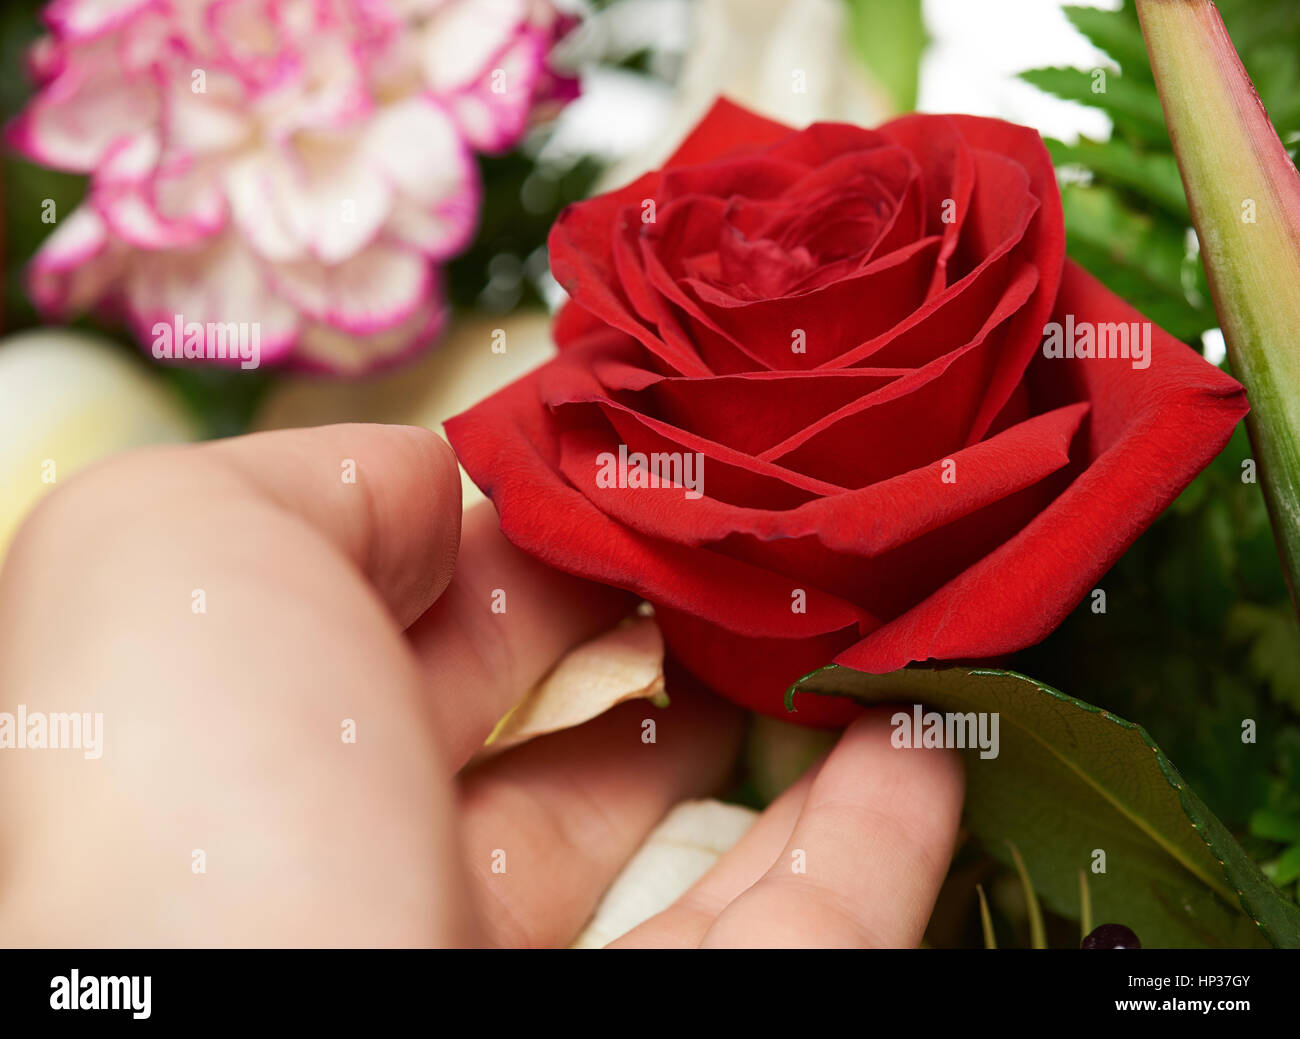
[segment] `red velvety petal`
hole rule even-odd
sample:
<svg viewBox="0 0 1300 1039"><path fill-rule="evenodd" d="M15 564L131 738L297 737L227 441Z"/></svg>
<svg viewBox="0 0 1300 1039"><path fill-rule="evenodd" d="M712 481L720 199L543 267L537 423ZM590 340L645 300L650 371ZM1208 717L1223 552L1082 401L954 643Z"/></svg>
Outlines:
<svg viewBox="0 0 1300 1039"><path fill-rule="evenodd" d="M863 710L848 700L817 696L796 697L794 714L785 710L784 691L797 679L823 665L856 636L852 631L835 632L809 639L751 639L686 614L656 605L656 616L670 653L709 688L746 707L775 718L812 727L843 728Z"/></svg>
<svg viewBox="0 0 1300 1039"><path fill-rule="evenodd" d="M981 405L985 374L1004 352L1010 326L1021 304L1037 285L1037 273L1031 265L1023 265L980 330L968 342L864 398L829 414L759 457L812 477L851 488L861 487L919 467L959 449L966 441L966 434Z"/></svg>
<svg viewBox="0 0 1300 1039"><path fill-rule="evenodd" d="M599 388L587 379L548 380L550 391L542 395L548 404L618 400L639 413L651 415L674 426L743 453L757 456L833 411L850 404L904 376L913 375L909 368L860 368L798 372L761 371L703 378L669 376L645 367L644 353L633 341L616 333L588 340L590 372Z"/></svg>
<svg viewBox="0 0 1300 1039"><path fill-rule="evenodd" d="M664 170L655 197L659 206L686 196L695 195L722 198L737 196L758 200L774 198L793 188L808 176L809 170L801 163L778 159L765 154L738 156L725 162Z"/></svg>
<svg viewBox="0 0 1300 1039"><path fill-rule="evenodd" d="M1040 415L944 459L859 490L814 499L790 509L739 507L711 494L709 459L704 459L703 498L686 498L680 489L609 488L596 486L599 453L618 449L607 430L591 427L569 431L562 436L561 470L573 485L610 516L642 534L697 548L739 533L764 543L811 537L833 551L864 557L880 555L1035 484L1070 464L1070 446L1089 405L1083 401ZM761 550L748 558L762 565ZM955 474L955 482L944 482L945 471Z"/></svg>
<svg viewBox="0 0 1300 1039"><path fill-rule="evenodd" d="M627 209L637 210L645 200L655 198L662 171L649 172L623 188L567 207L561 212L547 239L552 273L571 298L592 315L631 336L674 369L684 374L711 374L707 365L692 353L664 343L662 337L639 316L621 284L613 247L613 238L626 229ZM794 132L788 127L754 114L724 99L719 99L663 168L710 162L734 153L752 153Z"/></svg>
<svg viewBox="0 0 1300 1039"><path fill-rule="evenodd" d="M630 451L702 453L710 459L711 490L722 498L740 503L757 502L788 507L818 495L839 493L843 488L801 474L677 427L651 414L644 414L626 401L635 400L636 394L610 393L597 376L597 370L610 377L609 362L627 359L613 357L611 351L618 345L593 340L590 346L571 349L534 373L538 397L567 428L606 424L618 434L618 442L626 445ZM622 378L633 377L625 368Z"/></svg>
<svg viewBox="0 0 1300 1039"><path fill-rule="evenodd" d="M1157 327L1152 328L1152 362L1147 370L1134 370L1128 360L1037 359L1030 375L1038 394L1088 400L1091 405L1086 456L1074 481L1022 531L918 605L839 655L837 663L881 674L915 661L991 658L1037 643L1055 628L1129 545L1220 451L1249 407L1239 384ZM1146 320L1075 263L1068 262L1055 315L1096 323Z"/></svg>
<svg viewBox="0 0 1300 1039"><path fill-rule="evenodd" d="M942 240L930 292L931 297L942 291L950 282L946 265L956 248L973 189L975 177L974 164L966 140L951 120L944 116L913 114L891 121L880 128L881 133L907 148L916 158L921 172L924 224L923 234L940 234Z"/></svg>
<svg viewBox="0 0 1300 1039"><path fill-rule="evenodd" d="M656 329L639 317L635 306L621 285L613 244L615 235L627 222L626 210L641 199L651 197L659 174L650 173L618 191L567 207L559 215L547 239L552 272L561 286L582 309L615 329L633 337L667 366L684 374L709 374L710 370L694 351L666 343Z"/></svg>
<svg viewBox="0 0 1300 1039"><path fill-rule="evenodd" d="M721 96L663 166L665 170L688 165L711 162L729 155L753 153L796 132L790 127L752 112Z"/></svg>
<svg viewBox="0 0 1300 1039"><path fill-rule="evenodd" d="M857 274L813 291L734 307L699 283L673 281L647 247L642 250L653 285L692 318L692 328L706 328L760 362L755 366L779 371L817 368L851 346L879 334L904 318L924 300L940 239L928 237L873 262Z"/></svg>
<svg viewBox="0 0 1300 1039"><path fill-rule="evenodd" d="M872 366L920 366L965 342L980 328L991 313L1002 307L1027 267L1037 272L1031 256L1022 258L1017 246L1033 218L1033 212L1024 212L1022 235L1008 238L978 266L938 294L930 297L918 308L891 328L821 364L819 368L843 368L870 362ZM1017 301L1017 310L1030 300Z"/></svg>
<svg viewBox="0 0 1300 1039"><path fill-rule="evenodd" d="M557 569L628 590L643 597L753 637L806 637L856 625L866 631L875 622L855 606L810 588L808 614L791 615L788 579L716 553L674 545L640 535L608 518L558 474L560 428L537 396L536 373L521 379L445 423L448 438L469 475L496 504L504 534L517 546ZM562 362L564 354L541 369Z"/></svg>
<svg viewBox="0 0 1300 1039"><path fill-rule="evenodd" d="M991 256L1003 251L1008 244L1020 245L1028 235L1040 203L1032 188L1025 168L1001 155L973 148L970 153L975 170L975 184L962 225L962 229L952 261L955 269L962 272L973 270Z"/></svg>
<svg viewBox="0 0 1300 1039"><path fill-rule="evenodd" d="M832 412L857 400L909 373L904 369L857 368L823 372L759 372L700 379L667 378L646 389L634 406L668 422L748 454L758 456Z"/></svg>
<svg viewBox="0 0 1300 1039"><path fill-rule="evenodd" d="M734 504L758 507L791 508L814 497L842 493L844 488L802 474L680 429L660 420L642 414L616 401L597 402L597 407L619 438L631 451L652 452L688 452L706 455L709 461L710 494Z"/></svg>
<svg viewBox="0 0 1300 1039"><path fill-rule="evenodd" d="M629 210L619 217L609 233L620 297L627 300L646 326L656 329L662 344L651 348L666 368L678 374L694 376L750 370L762 366L758 359L730 340L717 329L700 327L673 302L680 290L665 295L657 288L641 254L643 222ZM718 198L699 201L698 220L684 225L700 250L713 248L723 226L726 203Z"/></svg>
<svg viewBox="0 0 1300 1039"><path fill-rule="evenodd" d="M972 148L1008 157L1021 165L1028 176L1030 189L1040 204L1026 232L1020 259L1032 261L1039 273L1039 285L1034 297L1013 320L1006 337L1006 347L984 389L984 400L968 434L968 442L975 442L985 435L1018 386L1041 341L1042 328L1056 301L1065 259L1065 232L1062 207L1055 171L1041 136L1036 131L1000 120L964 115L948 116ZM961 243L951 261L955 270L963 267ZM984 259L980 256L973 256L974 263Z"/></svg>
<svg viewBox="0 0 1300 1039"><path fill-rule="evenodd" d="M846 123L820 122L775 138L764 149L764 153L775 158L801 163L809 167L818 167L846 153L866 151L893 146L892 142L881 132Z"/></svg>
<svg viewBox="0 0 1300 1039"><path fill-rule="evenodd" d="M691 195L697 197L719 197L727 199L726 221L749 239L773 239L787 248L803 245L824 261L871 252L881 232L898 221L900 205L909 187L921 173L909 152L898 146L888 145L865 151L848 152L808 171L778 195L759 196L737 184L740 190L713 193L698 187ZM900 245L917 237L919 225L904 219L910 233L900 239ZM677 277L682 269L665 254L665 266ZM682 171L676 175L689 179L691 171Z"/></svg>
<svg viewBox="0 0 1300 1039"><path fill-rule="evenodd" d="M561 351L576 343L581 343L593 334L607 334L612 330L606 322L586 310L570 298L560 308L552 325L552 337L557 347Z"/></svg>

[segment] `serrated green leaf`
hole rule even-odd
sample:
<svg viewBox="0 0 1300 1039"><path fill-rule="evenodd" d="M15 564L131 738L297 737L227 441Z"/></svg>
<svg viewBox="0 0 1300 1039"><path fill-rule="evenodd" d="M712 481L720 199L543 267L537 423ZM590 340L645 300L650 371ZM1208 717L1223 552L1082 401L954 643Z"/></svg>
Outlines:
<svg viewBox="0 0 1300 1039"><path fill-rule="evenodd" d="M1177 227L1148 214L1137 213L1125 206L1112 189L1097 186L1066 185L1061 193L1068 235L1073 233L1087 243L1106 249L1114 264L1140 273L1146 282L1170 294L1184 295L1183 271L1186 257L1181 231Z"/></svg>
<svg viewBox="0 0 1300 1039"><path fill-rule="evenodd" d="M1125 142L1117 140L1097 141L1084 138L1072 145L1053 139L1045 140L1054 163L1058 167L1079 166L1156 202L1167 212L1185 225L1190 223L1190 215L1176 161L1171 153L1164 151L1139 153Z"/></svg>
<svg viewBox="0 0 1300 1039"><path fill-rule="evenodd" d="M1020 78L1057 97L1086 104L1104 111L1111 116L1118 130L1123 129L1156 146L1166 145L1168 140L1158 97L1152 84L1127 78L1113 72L1106 74L1104 91L1094 92L1093 72L1067 67L1053 67L1028 70L1020 73Z"/></svg>
<svg viewBox="0 0 1300 1039"><path fill-rule="evenodd" d="M1251 603L1236 603L1229 616L1225 636L1230 644L1248 646L1247 669L1251 675L1268 686L1274 700L1300 713L1300 633L1297 629L1296 616L1288 609L1272 609Z"/></svg>
<svg viewBox="0 0 1300 1039"><path fill-rule="evenodd" d="M1152 104L1154 81L1134 5L1126 1L1116 10L1066 6L1065 13L1085 37L1121 66L1120 95L1111 96L1109 75L1106 94L1094 94L1091 73L1056 69L1033 70L1022 77L1056 94L1108 112L1115 126L1105 150L1088 155L1089 141L1070 148L1049 142L1056 164L1083 167L1095 186L1123 189L1117 206L1139 217L1157 206L1185 225L1191 223L1183 191L1169 179L1173 154L1161 113L1158 128ZM1300 7L1292 0L1224 0L1218 5L1263 101L1282 136L1294 150L1300 142ZM1188 286L1205 298L1186 302L1185 295L1162 287L1147 278L1141 262L1116 258L1097 235L1085 240L1080 228L1067 223L1069 253L1111 288L1177 337L1190 342L1219 323L1208 297L1208 289L1199 260L1187 265Z"/></svg>
<svg viewBox="0 0 1300 1039"><path fill-rule="evenodd" d="M1091 863L1095 848L1106 852L1106 873L1096 875L1091 893L1095 917L1129 925L1148 947L1251 947L1266 938L1279 946L1300 947L1300 910L1280 895L1140 726L1013 672L963 668L907 669L886 675L872 675L831 665L803 677L788 692L788 705L809 694L847 696L864 703L924 703L943 711L996 712L1000 718L999 756L983 760L976 749L967 751L966 824L994 857L1010 862L1005 840L1014 840L1045 904L1076 919L1080 910L1076 870Z"/></svg>
<svg viewBox="0 0 1300 1039"><path fill-rule="evenodd" d="M1112 11L1090 7L1066 6L1063 10L1069 20L1091 43L1119 64L1125 76L1150 79L1149 64L1136 18L1130 7Z"/></svg>
<svg viewBox="0 0 1300 1039"><path fill-rule="evenodd" d="M1101 185L1062 185L1062 201L1070 253L1115 292L1175 336L1183 340L1193 339L1215 323L1199 264L1187 257L1183 228L1173 218L1157 213L1140 213L1127 206L1115 190Z"/></svg>

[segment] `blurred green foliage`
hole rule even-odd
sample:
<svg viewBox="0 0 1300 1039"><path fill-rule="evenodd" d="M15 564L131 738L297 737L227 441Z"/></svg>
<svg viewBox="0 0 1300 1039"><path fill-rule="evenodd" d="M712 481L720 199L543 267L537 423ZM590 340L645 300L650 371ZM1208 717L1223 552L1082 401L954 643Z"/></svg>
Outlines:
<svg viewBox="0 0 1300 1039"><path fill-rule="evenodd" d="M1076 176L1063 179L1062 189L1069 253L1111 288L1177 337L1190 342L1217 325L1204 273L1191 240L1188 209L1133 4L1127 0L1117 11L1071 6L1064 9L1074 26L1119 66L1119 71L1042 68L1021 73L1023 79L1054 95L1099 109L1109 115L1114 128L1108 141L1082 139L1076 144L1047 140L1056 166ZM1218 6L1245 65L1283 140L1291 145L1300 135L1300 6L1293 0L1219 0Z"/></svg>
<svg viewBox="0 0 1300 1039"><path fill-rule="evenodd" d="M477 236L469 248L445 268L445 286L452 305L504 313L522 305L541 305L537 282L547 269L544 244L560 208L587 196L600 170L599 163L587 158L566 169L553 169L538 165L525 152L515 151L497 157L479 157L484 196Z"/></svg>
<svg viewBox="0 0 1300 1039"><path fill-rule="evenodd" d="M848 7L848 34L854 51L866 67L872 78L887 94L894 112L909 112L917 106L920 60L928 41L923 19L921 0L844 0Z"/></svg>

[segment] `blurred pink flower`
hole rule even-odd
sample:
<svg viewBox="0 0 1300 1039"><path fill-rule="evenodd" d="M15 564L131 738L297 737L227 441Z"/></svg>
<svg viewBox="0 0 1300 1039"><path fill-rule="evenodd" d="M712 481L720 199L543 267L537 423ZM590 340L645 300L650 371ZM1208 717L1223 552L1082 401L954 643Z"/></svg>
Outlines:
<svg viewBox="0 0 1300 1039"><path fill-rule="evenodd" d="M551 44L569 25L546 0L53 0L44 15L52 33L36 44L29 59L39 92L8 131L11 144L42 165L92 174L86 199L45 242L31 265L29 289L41 310L56 318L96 305L117 310L147 346L156 322L246 323L260 328L261 360L350 373L398 361L432 342L444 318L438 264L464 249L475 231L481 193L473 153L506 150L518 140L536 103L571 96L573 85L546 67Z"/></svg>

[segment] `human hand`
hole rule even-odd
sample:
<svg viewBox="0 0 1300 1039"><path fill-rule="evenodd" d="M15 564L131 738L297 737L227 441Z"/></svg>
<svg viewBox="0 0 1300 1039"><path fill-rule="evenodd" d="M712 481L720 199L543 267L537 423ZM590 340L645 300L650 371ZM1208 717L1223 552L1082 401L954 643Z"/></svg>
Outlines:
<svg viewBox="0 0 1300 1039"><path fill-rule="evenodd" d="M634 603L628 595L554 572L507 544L488 505L461 514L458 468L448 446L425 429L339 425L125 454L73 480L38 507L11 546L0 574L0 711L102 713L102 758L74 751L0 751L0 944L54 946L567 944L582 929L606 887L673 803L718 790L732 770L744 720L732 706L681 686L665 710L627 703L582 726L471 763L496 721L573 646L616 622ZM951 854L963 792L960 760L953 752L892 750L884 712L871 712L847 731L826 761L777 800L738 844L674 906L625 936L616 945L908 945L919 941ZM641 719L653 709L658 740L642 744ZM507 591L507 613L490 611L494 589ZM790 868L799 850L807 872ZM355 484L340 478L353 461Z"/></svg>

